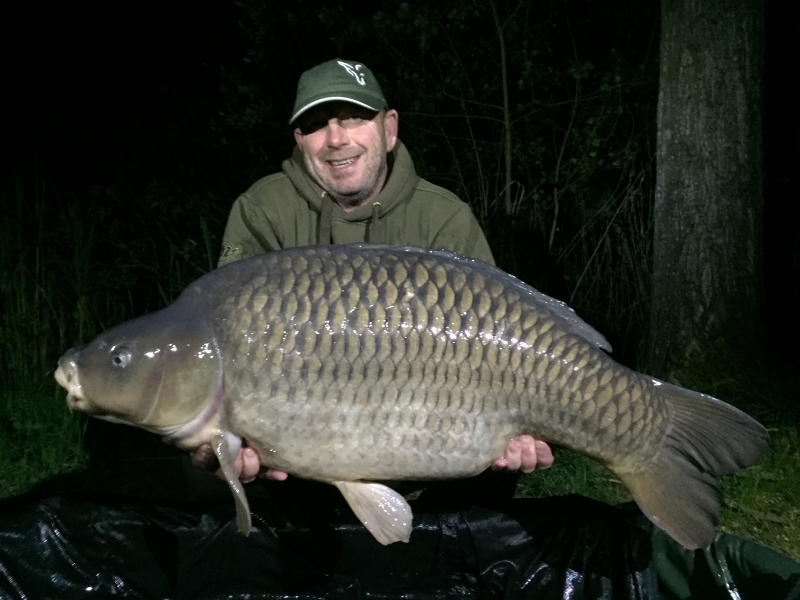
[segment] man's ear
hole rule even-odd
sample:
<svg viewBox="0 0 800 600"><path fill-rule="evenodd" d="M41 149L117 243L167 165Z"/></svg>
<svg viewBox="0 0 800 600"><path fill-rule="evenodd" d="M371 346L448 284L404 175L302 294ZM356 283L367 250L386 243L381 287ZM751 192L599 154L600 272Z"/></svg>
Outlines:
<svg viewBox="0 0 800 600"><path fill-rule="evenodd" d="M294 136L296 143L298 147L302 152L303 149L303 145L304 137L302 133L300 128L295 128L294 132Z"/></svg>
<svg viewBox="0 0 800 600"><path fill-rule="evenodd" d="M392 151L396 144L398 132L398 122L399 116L397 111L393 109L386 111L383 121L384 132L386 141L386 149L387 153Z"/></svg>

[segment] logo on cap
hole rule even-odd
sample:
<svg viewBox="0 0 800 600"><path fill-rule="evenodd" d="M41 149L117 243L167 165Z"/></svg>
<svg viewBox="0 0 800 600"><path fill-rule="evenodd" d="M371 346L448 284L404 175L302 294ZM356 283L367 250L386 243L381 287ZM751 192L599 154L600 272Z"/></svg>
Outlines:
<svg viewBox="0 0 800 600"><path fill-rule="evenodd" d="M362 64L351 65L345 62L341 61L337 61L339 65L343 67L348 73L354 77L359 84L363 86L366 85L364 78L364 74L357 73L362 68Z"/></svg>

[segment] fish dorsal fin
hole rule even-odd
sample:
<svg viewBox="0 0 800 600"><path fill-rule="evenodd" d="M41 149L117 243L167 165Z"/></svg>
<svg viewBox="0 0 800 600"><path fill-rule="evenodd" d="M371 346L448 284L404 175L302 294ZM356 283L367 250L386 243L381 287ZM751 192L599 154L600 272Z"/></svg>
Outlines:
<svg viewBox="0 0 800 600"><path fill-rule="evenodd" d="M233 461L241 445L241 439L229 440L229 434L220 431L214 434L212 444L214 451L226 480L235 500L237 526L244 535L248 535L252 524L249 506L243 487L234 470ZM232 440L238 447L233 448Z"/></svg>
<svg viewBox="0 0 800 600"><path fill-rule="evenodd" d="M592 345L610 353L612 349L610 344L604 336L587 323L568 305L564 302L547 295L514 278L521 293L531 298L541 306L546 307L556 321L560 321L559 325L569 333L582 338Z"/></svg>
<svg viewBox="0 0 800 600"><path fill-rule="evenodd" d="M386 545L399 541L408 542L411 534L413 517L411 509L402 496L392 489L382 484L357 482L338 481L333 483L340 491L357 517L372 534L379 543Z"/></svg>

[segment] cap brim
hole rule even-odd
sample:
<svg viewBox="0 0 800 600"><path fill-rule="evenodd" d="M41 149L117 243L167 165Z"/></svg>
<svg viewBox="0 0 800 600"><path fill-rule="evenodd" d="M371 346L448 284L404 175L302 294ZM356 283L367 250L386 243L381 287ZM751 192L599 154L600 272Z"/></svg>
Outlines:
<svg viewBox="0 0 800 600"><path fill-rule="evenodd" d="M326 96L321 98L313 100L295 112L295 113L288 122L290 125L294 123L299 116L309 109L315 106L326 102L335 101L342 101L358 105L378 113L381 109L367 103L363 101L357 100L351 97L337 96Z"/></svg>

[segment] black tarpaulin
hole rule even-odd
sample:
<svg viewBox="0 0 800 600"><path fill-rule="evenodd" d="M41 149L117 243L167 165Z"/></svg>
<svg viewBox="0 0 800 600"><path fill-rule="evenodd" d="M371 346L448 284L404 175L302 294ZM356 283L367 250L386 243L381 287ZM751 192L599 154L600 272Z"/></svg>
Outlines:
<svg viewBox="0 0 800 600"><path fill-rule="evenodd" d="M752 600L800 598L800 564L760 546L724 535L707 551L688 552L655 530L634 506L613 507L578 496L511 500L498 507L435 511L417 505L411 542L380 546L343 505L309 498L300 503L280 494L254 500L254 529L246 538L235 527L232 503L157 503L110 495L69 494L37 499L22 496L0 504L0 589L7 599L85 598L168 599L381 598L427 599L442 598L633 599L687 598Z"/></svg>

